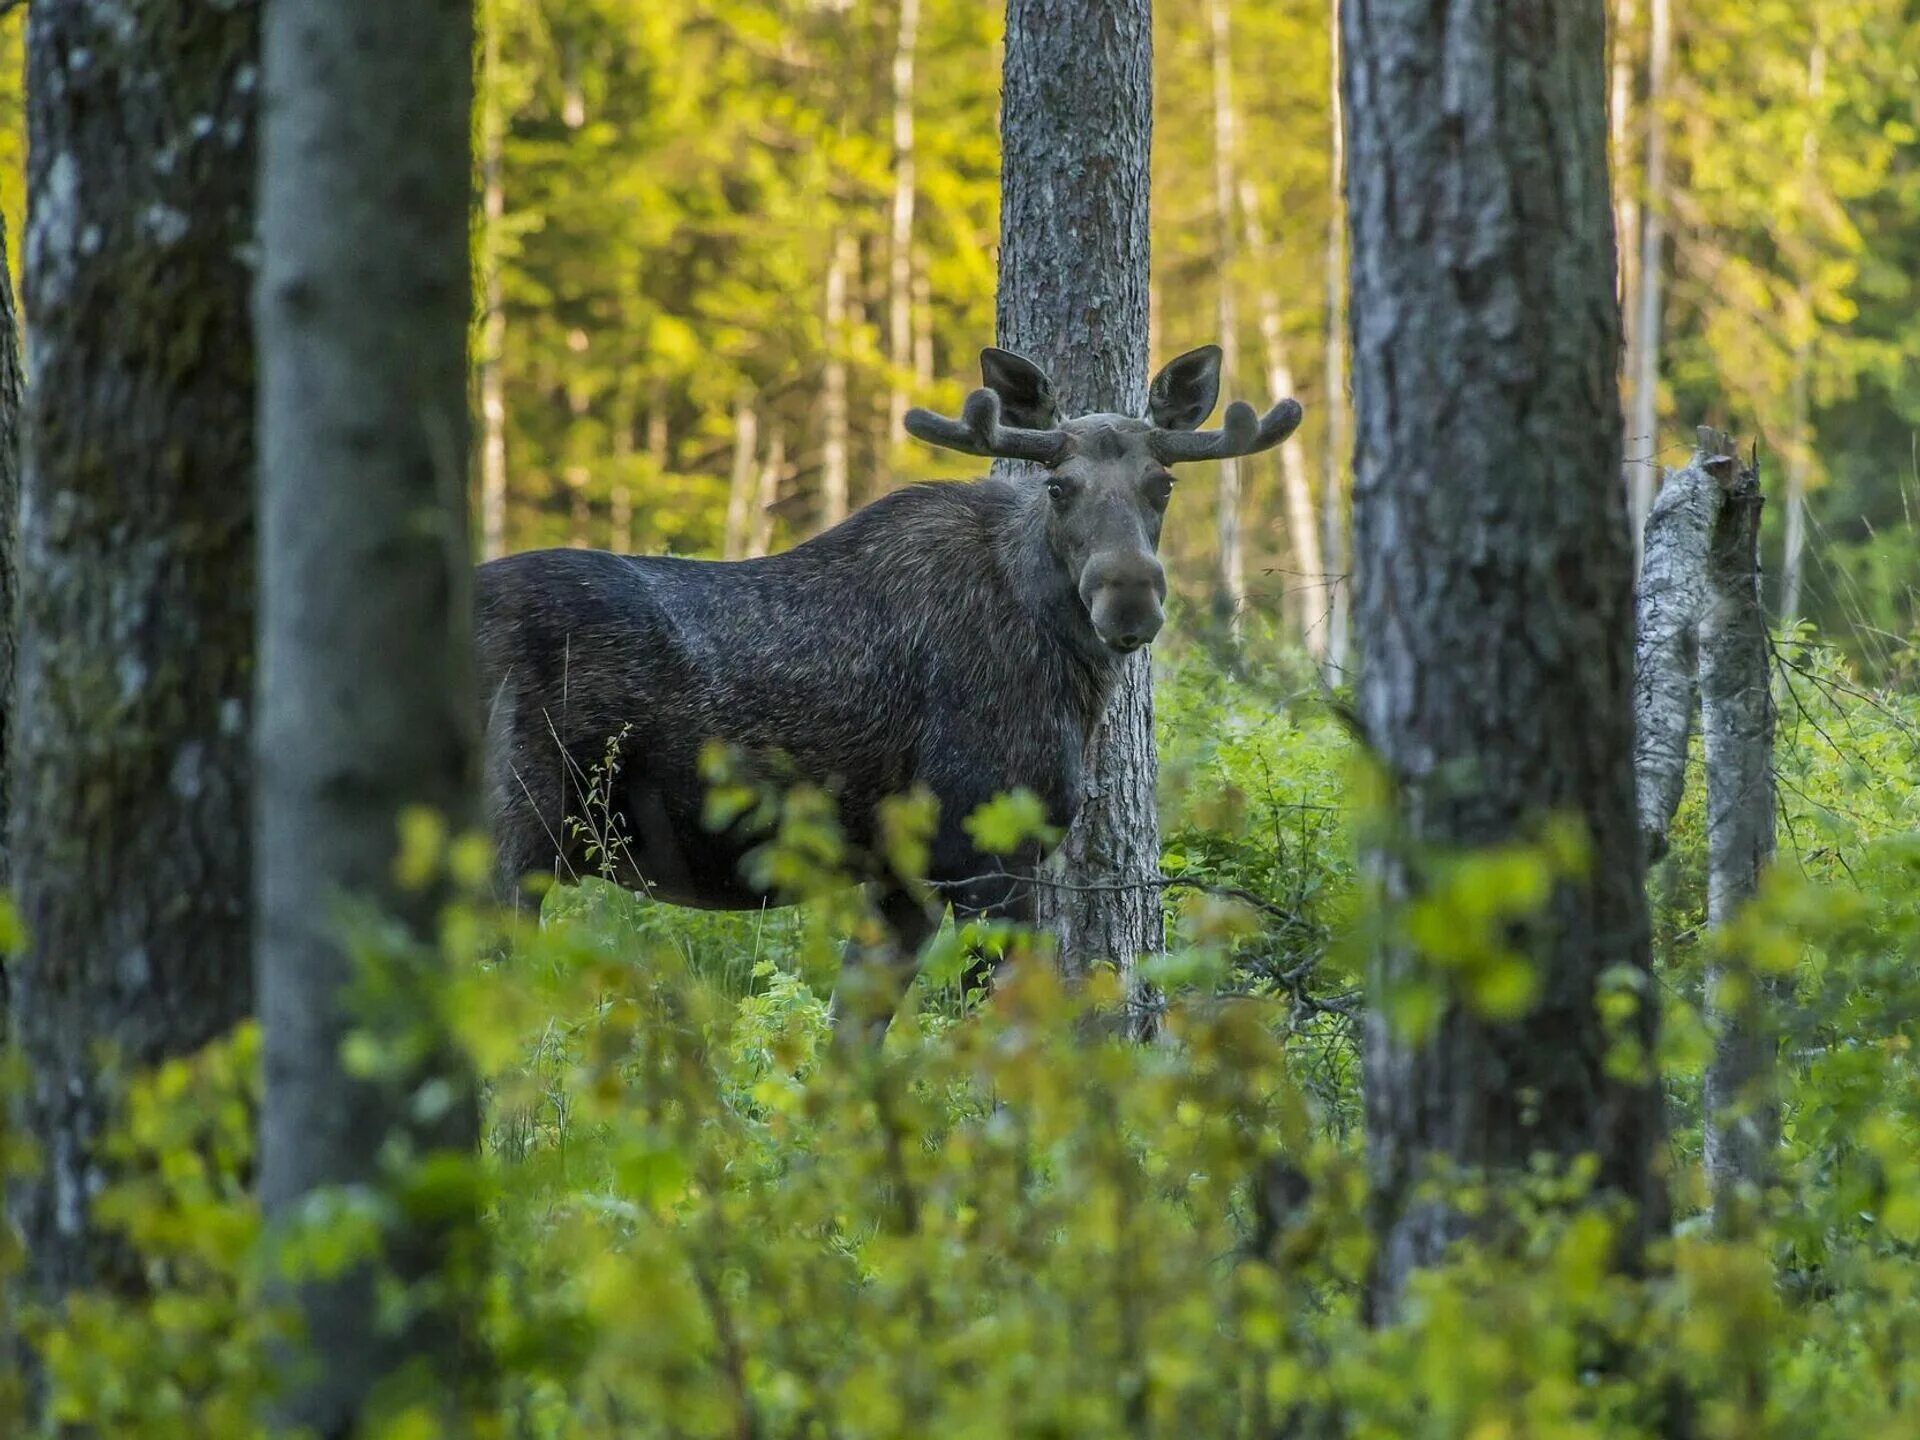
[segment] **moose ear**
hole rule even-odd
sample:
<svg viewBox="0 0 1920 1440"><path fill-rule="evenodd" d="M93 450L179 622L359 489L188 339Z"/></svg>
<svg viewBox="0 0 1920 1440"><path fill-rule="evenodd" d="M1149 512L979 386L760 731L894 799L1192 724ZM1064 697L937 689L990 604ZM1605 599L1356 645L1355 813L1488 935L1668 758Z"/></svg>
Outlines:
<svg viewBox="0 0 1920 1440"><path fill-rule="evenodd" d="M1011 351L988 346L980 352L983 383L1000 397L1002 421L1008 426L1031 430L1053 429L1057 422L1057 407L1052 384L1045 372L1030 359Z"/></svg>
<svg viewBox="0 0 1920 1440"><path fill-rule="evenodd" d="M1168 363L1152 381L1149 392L1149 418L1155 426L1168 430L1192 430L1198 428L1214 410L1219 393L1222 352L1218 345L1209 345L1189 352Z"/></svg>

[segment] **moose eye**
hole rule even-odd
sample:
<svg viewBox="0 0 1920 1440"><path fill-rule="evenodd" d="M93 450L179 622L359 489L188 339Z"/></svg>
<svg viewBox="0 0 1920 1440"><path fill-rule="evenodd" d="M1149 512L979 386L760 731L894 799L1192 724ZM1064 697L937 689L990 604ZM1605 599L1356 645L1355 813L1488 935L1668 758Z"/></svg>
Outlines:
<svg viewBox="0 0 1920 1440"><path fill-rule="evenodd" d="M1063 505L1071 499L1076 489L1068 480L1057 477L1047 479L1046 488L1050 499L1057 505Z"/></svg>
<svg viewBox="0 0 1920 1440"><path fill-rule="evenodd" d="M1169 501L1172 491L1172 475L1161 473L1148 477L1144 489L1147 500L1156 508L1164 508Z"/></svg>

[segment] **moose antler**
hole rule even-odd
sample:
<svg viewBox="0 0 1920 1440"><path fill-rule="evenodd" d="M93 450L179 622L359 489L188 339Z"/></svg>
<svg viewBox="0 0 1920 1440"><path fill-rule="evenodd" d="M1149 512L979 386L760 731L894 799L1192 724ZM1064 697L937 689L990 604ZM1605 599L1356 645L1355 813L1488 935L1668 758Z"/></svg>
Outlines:
<svg viewBox="0 0 1920 1440"><path fill-rule="evenodd" d="M1155 428L1148 442L1155 456L1164 464L1233 458L1265 451L1283 442L1300 425L1304 412L1297 401L1289 398L1275 405L1264 417L1257 418L1253 407L1241 400L1229 404L1220 429L1186 431Z"/></svg>
<svg viewBox="0 0 1920 1440"><path fill-rule="evenodd" d="M1058 460L1068 440L1064 431L1056 429L1034 430L1001 425L1001 399L993 390L982 388L969 394L958 421L919 407L909 410L904 418L905 428L916 437L931 444L979 456L1051 464Z"/></svg>

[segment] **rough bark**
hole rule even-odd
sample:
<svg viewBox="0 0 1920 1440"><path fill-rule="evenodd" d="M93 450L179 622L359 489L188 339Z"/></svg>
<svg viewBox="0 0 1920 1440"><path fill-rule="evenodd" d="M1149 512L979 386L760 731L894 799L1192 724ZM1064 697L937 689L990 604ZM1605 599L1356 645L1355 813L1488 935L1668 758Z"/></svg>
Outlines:
<svg viewBox="0 0 1920 1440"><path fill-rule="evenodd" d="M849 345L847 294L849 274L855 260L853 236L842 231L834 240L826 278L825 315L827 354L824 373L822 471L819 528L831 528L847 516L849 505L849 413L847 356Z"/></svg>
<svg viewBox="0 0 1920 1440"><path fill-rule="evenodd" d="M1330 585L1325 571L1318 518L1315 513L1305 448L1297 431L1283 442L1279 451L1279 466L1293 570L1288 589L1297 595L1304 642L1315 662L1324 662L1328 654ZM1269 402L1296 393L1282 325L1279 296L1270 283L1259 289L1260 320ZM1243 178L1239 189L1246 246L1265 272L1271 260L1251 185Z"/></svg>
<svg viewBox="0 0 1920 1440"><path fill-rule="evenodd" d="M1109 411L1142 416L1146 405L1149 248L1148 200L1151 133L1151 20L1148 0L1008 0L1002 112L1002 222L997 318L999 344L1033 357L1050 373L1064 412ZM1041 887L1040 920L1054 931L1069 970L1103 959L1124 966L1163 943L1162 910L1158 888L1125 882L1157 873L1158 850L1150 660L1144 650L1128 661L1087 759L1082 806L1054 861L1070 882L1102 881L1101 890Z"/></svg>
<svg viewBox="0 0 1920 1440"><path fill-rule="evenodd" d="M1762 598L1759 547L1762 500L1757 469L1739 464L1729 436L1718 436L1712 472L1722 494L1705 570L1707 598L1699 638L1701 717L1707 793L1708 923L1717 931L1729 925L1754 895L1775 851L1773 760L1774 713L1770 683L1770 646ZM1781 1127L1775 1080L1780 983L1717 962L1707 968L1706 987L1715 1048L1706 1076L1703 1100L1704 1159L1716 1229L1739 1230L1770 1173Z"/></svg>
<svg viewBox="0 0 1920 1440"><path fill-rule="evenodd" d="M0 215L0 889L12 886L12 849L9 825L12 808L12 780L4 758L8 753L13 722L18 600L18 532L20 497L21 433L25 392L20 359L19 328L9 269L9 239L4 215ZM8 981L4 966L0 966L0 1044L8 1033Z"/></svg>
<svg viewBox="0 0 1920 1440"><path fill-rule="evenodd" d="M1342 93L1342 35L1338 17L1341 0L1330 0L1334 15L1330 45L1331 126L1330 201L1326 248L1326 320L1325 375L1326 442L1321 500L1321 558L1327 580L1327 634L1322 676L1329 688L1350 678L1350 623L1352 588L1344 477L1349 464L1348 405L1346 258L1345 139Z"/></svg>
<svg viewBox="0 0 1920 1440"><path fill-rule="evenodd" d="M1698 627L1707 602L1706 559L1720 507L1721 487L1711 472L1715 453L1711 432L1702 431L1702 449L1685 469L1669 474L1660 487L1644 536L1645 546L1637 594L1635 686L1635 772L1640 826L1650 862L1667 853L1669 828L1683 796L1698 654Z"/></svg>
<svg viewBox="0 0 1920 1440"><path fill-rule="evenodd" d="M341 1065L341 1042L356 1019L345 992L356 971L339 926L351 906L387 916L422 968L435 964L442 890L401 886L393 869L399 815L420 806L463 830L474 816L475 749L466 483L472 5L465 0L280 0L266 9L258 329L261 357L263 648L260 686L257 953L266 1071L258 1191L270 1227L294 1225L316 1191L386 1183L385 1154L467 1153L477 1139L469 1078L437 1048L402 1080L356 1078ZM477 1216L457 1202L436 1214L392 1219L378 1260L296 1293L317 1366L290 1365L280 1423L342 1438L368 1418L375 1388L404 1376L423 1386L400 1393L446 1406L464 1394L466 1348L458 1299L424 1302L398 1319L379 1299L376 1273L407 1283L451 1276L446 1257L472 1244ZM449 1098L437 1118L414 1098L437 1093Z"/></svg>
<svg viewBox="0 0 1920 1440"><path fill-rule="evenodd" d="M1602 1022L1595 1000L1621 973L1639 977L1642 1006L1627 1031L1650 1055L1653 1024L1649 934L1632 782L1631 553L1619 485L1618 312L1606 166L1606 67L1602 0L1458 0L1448 7L1346 0L1343 9L1357 452L1354 498L1360 721L1394 795L1394 839L1368 856L1384 905L1399 906L1422 888L1420 855L1515 842L1547 815L1571 817L1585 833L1587 865L1556 883L1543 912L1511 937L1535 967L1536 1001L1519 1019L1488 1019L1449 994L1432 1029L1409 1034L1377 1006L1366 1019L1364 1069L1377 1248L1369 1298L1376 1322L1395 1318L1410 1274L1480 1225L1420 1186L1431 1173L1522 1171L1537 1157L1597 1156L1600 1189L1624 1197L1644 1231L1664 1215L1651 1160L1661 1132L1652 1077L1609 1073L1618 1032ZM1388 939L1372 957L1372 993L1437 979L1411 945Z"/></svg>
<svg viewBox="0 0 1920 1440"><path fill-rule="evenodd" d="M890 221L888 287L888 319L890 375L883 450L899 442L903 432L908 399L907 377L915 371L915 338L913 324L913 239L916 193L915 116L915 61L921 0L899 0L892 72L892 106L893 188Z"/></svg>
<svg viewBox="0 0 1920 1440"><path fill-rule="evenodd" d="M31 1074L20 1117L43 1157L39 1175L10 1187L14 1216L26 1242L28 1286L49 1302L78 1287L138 1288L143 1279L133 1256L94 1227L89 1205L109 1178L98 1146L128 1075L216 1038L251 1009L248 726L254 643L253 350L246 251L252 237L258 37L255 5L146 7L43 0L28 17L29 204L23 299L35 325L20 502L17 693L10 738L15 891L31 942L14 963L14 1033Z"/></svg>
<svg viewBox="0 0 1920 1440"><path fill-rule="evenodd" d="M1638 308L1634 329L1636 367L1630 381L1632 412L1628 431L1630 452L1640 463L1632 466L1630 526L1638 565L1659 468L1658 402L1664 293L1663 278L1666 208L1666 82L1670 51L1669 0L1650 0L1645 197L1637 272Z"/></svg>
<svg viewBox="0 0 1920 1440"><path fill-rule="evenodd" d="M745 545L745 554L748 558L765 556L771 548L775 509L787 466L784 427L776 423L772 431L765 456L758 473L757 491L752 505Z"/></svg>
<svg viewBox="0 0 1920 1440"><path fill-rule="evenodd" d="M758 444L757 414L752 404L744 397L736 401L734 412L734 443L723 545L723 558L730 560L742 558L745 554L754 494L755 466Z"/></svg>
<svg viewBox="0 0 1920 1440"><path fill-rule="evenodd" d="M1216 335L1222 351L1221 379L1223 393L1234 395L1240 376L1239 317L1233 275L1237 250L1233 213L1236 163L1235 115L1231 83L1231 36L1226 0L1208 0L1214 119L1215 270L1217 283ZM1242 466L1238 458L1219 461L1216 470L1216 563L1213 601L1216 619L1233 635L1238 631L1240 609L1245 596L1245 552L1242 531Z"/></svg>
<svg viewBox="0 0 1920 1440"><path fill-rule="evenodd" d="M1632 178L1634 66L1633 36L1637 17L1637 0L1614 0L1610 44L1609 137L1616 240L1620 269L1618 290L1623 320L1623 383L1628 391L1639 370L1637 309L1638 303L1638 251L1640 243L1640 204ZM1658 463L1650 457L1637 457L1631 435L1627 440L1623 484L1630 496L1640 467Z"/></svg>
<svg viewBox="0 0 1920 1440"><path fill-rule="evenodd" d="M506 554L506 516L508 493L504 362L506 323L502 277L501 239L505 212L503 157L505 125L498 94L498 19L490 12L483 27L481 118L482 256L484 313L477 366L478 397L483 429L480 468L482 558L491 559Z"/></svg>

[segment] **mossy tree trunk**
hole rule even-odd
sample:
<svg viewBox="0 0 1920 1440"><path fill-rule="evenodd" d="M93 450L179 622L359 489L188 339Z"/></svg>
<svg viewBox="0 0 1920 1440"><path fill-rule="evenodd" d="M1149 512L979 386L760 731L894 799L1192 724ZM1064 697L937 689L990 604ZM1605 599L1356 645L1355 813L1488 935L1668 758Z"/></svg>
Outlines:
<svg viewBox="0 0 1920 1440"><path fill-rule="evenodd" d="M32 940L14 965L13 1031L31 1072L21 1118L43 1157L38 1175L15 1186L11 1205L27 1245L29 1286L47 1301L82 1287L139 1285L134 1258L92 1221L90 1203L109 1179L99 1145L127 1075L215 1038L251 1010L248 738L254 654L254 363L247 256L253 233L258 8L253 4L158 6L36 0L28 19L29 162L24 301L33 322L33 384L27 403L20 507L17 690L9 737L16 897Z"/></svg>
<svg viewBox="0 0 1920 1440"><path fill-rule="evenodd" d="M265 1064L259 1195L270 1226L295 1224L309 1198L334 1186L391 1187L390 1159L469 1154L478 1126L471 1084L437 1044L402 1076L367 1080L343 1068L341 1044L356 1017L344 991L356 974L339 925L347 902L375 910L430 987L444 890L400 885L394 873L398 820L410 808L432 811L459 831L473 822L477 707L472 682L467 470L468 203L473 15L469 0L275 0L266 17L260 273L263 631L261 680L258 957ZM449 1425L473 1373L454 1268L476 1231L470 1203L444 1200L425 1215L394 1200L381 1255L337 1280L306 1285L297 1296L317 1366L293 1372L281 1420L334 1440L370 1419L376 1395L427 1401ZM414 1289L403 1312L381 1302L376 1271L407 1285L432 1276L450 1299Z"/></svg>
<svg viewBox="0 0 1920 1440"><path fill-rule="evenodd" d="M1064 414L1106 411L1143 416L1146 407L1152 56L1149 0L1009 0L1002 110L1002 222L997 319L999 344L1034 358L1051 375ZM1102 889L1041 888L1041 918L1058 936L1069 969L1104 960L1124 965L1163 944L1162 906L1157 888L1126 883L1157 875L1159 857L1150 663L1144 650L1128 660L1089 755L1082 809L1057 858L1068 880L1100 882Z"/></svg>
<svg viewBox="0 0 1920 1440"><path fill-rule="evenodd" d="M1395 1317L1412 1270L1436 1262L1474 1223L1421 1185L1433 1172L1523 1173L1535 1157L1597 1156L1599 1187L1624 1198L1638 1225L1652 1229L1664 1212L1652 1164L1661 1129L1650 1061L1655 1003L1633 768L1631 550L1620 483L1619 324L1607 164L1605 25L1602 0L1461 0L1448 7L1347 0L1342 10L1357 444L1354 519L1360 720L1393 792L1392 839L1369 856L1386 904L1406 903L1424 888L1420 856L1517 842L1548 816L1574 821L1586 846L1586 864L1561 875L1542 910L1506 937L1532 962L1537 993L1524 1015L1495 1019L1448 990L1432 1030L1409 1034L1379 1005L1367 1017L1364 1064L1377 1245L1370 1299L1376 1320ZM1385 941L1375 953L1370 990L1446 982L1409 943ZM1609 986L1639 1002L1624 1025L1604 1024L1597 1001Z"/></svg>

